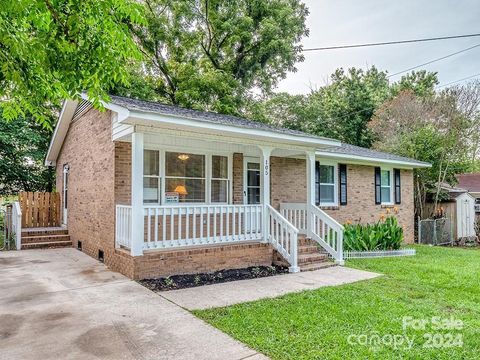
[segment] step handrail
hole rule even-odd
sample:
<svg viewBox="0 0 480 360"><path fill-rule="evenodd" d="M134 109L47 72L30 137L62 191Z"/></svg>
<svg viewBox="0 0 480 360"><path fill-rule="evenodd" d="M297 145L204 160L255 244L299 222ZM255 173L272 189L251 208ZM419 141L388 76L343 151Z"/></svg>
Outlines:
<svg viewBox="0 0 480 360"><path fill-rule="evenodd" d="M267 239L280 254L283 257L287 260L290 265L289 270L291 272L299 272L300 270L298 266L298 236L299 230L293 225L279 212L268 203L266 206L266 212L265 216L267 221L266 227L267 231Z"/></svg>
<svg viewBox="0 0 480 360"><path fill-rule="evenodd" d="M309 211L310 229L310 234L311 238L321 245L335 260L338 264L344 264L343 253L343 243L344 227L324 211L315 205L311 205Z"/></svg>

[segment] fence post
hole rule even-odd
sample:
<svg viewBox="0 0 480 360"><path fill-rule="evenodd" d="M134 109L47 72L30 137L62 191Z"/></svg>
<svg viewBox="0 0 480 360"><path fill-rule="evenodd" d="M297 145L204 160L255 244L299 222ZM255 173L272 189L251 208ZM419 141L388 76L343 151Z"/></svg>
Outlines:
<svg viewBox="0 0 480 360"><path fill-rule="evenodd" d="M421 220L419 215L417 218L417 222L418 232L417 230L418 236L418 243L421 244Z"/></svg>

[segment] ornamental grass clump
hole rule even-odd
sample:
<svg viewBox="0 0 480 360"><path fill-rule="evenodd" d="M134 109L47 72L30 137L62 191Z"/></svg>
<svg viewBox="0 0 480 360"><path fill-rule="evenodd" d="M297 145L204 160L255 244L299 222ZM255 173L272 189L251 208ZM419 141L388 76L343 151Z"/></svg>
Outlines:
<svg viewBox="0 0 480 360"><path fill-rule="evenodd" d="M396 217L392 215L382 216L377 223L369 224L355 224L347 223L344 227L344 250L349 251L363 251L386 250L398 250L402 244L403 238L403 228L399 225Z"/></svg>

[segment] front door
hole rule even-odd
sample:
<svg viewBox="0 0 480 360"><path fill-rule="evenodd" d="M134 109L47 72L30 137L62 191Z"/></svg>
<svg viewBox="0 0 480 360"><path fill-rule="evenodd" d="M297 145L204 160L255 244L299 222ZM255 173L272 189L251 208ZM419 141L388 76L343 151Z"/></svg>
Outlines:
<svg viewBox="0 0 480 360"><path fill-rule="evenodd" d="M244 204L248 204L252 205L256 204L260 204L260 161L258 158L246 157L244 159ZM255 213L255 216L247 216L245 220L246 233L249 233L253 231L258 232L260 231L260 213Z"/></svg>
<svg viewBox="0 0 480 360"><path fill-rule="evenodd" d="M69 167L68 165L64 165L63 172L63 208L62 221L65 226L67 224L68 200L68 185Z"/></svg>
<svg viewBox="0 0 480 360"><path fill-rule="evenodd" d="M258 158L246 157L244 159L244 204L260 204L260 161Z"/></svg>

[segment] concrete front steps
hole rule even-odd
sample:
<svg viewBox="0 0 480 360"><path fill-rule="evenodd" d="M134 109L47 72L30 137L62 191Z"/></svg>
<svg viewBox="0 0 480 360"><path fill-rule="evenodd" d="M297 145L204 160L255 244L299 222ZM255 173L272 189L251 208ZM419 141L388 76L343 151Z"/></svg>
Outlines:
<svg viewBox="0 0 480 360"><path fill-rule="evenodd" d="M336 266L336 264L328 257L328 253L324 250L314 241L310 239L305 237L305 235L299 235L298 240L298 265L301 271L311 271L329 267Z"/></svg>
<svg viewBox="0 0 480 360"><path fill-rule="evenodd" d="M53 228L39 228L23 229L21 242L22 246L22 250L27 249L54 248L65 247L72 247L72 242L68 234L68 230L60 227Z"/></svg>

